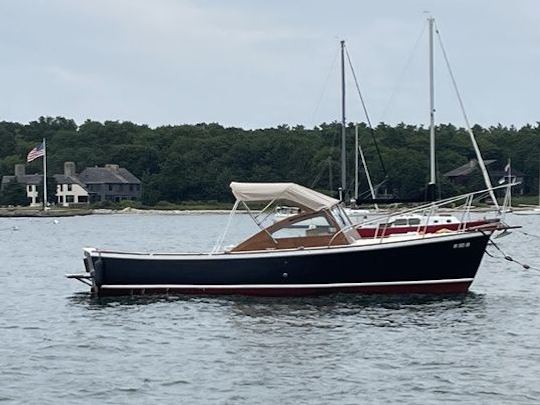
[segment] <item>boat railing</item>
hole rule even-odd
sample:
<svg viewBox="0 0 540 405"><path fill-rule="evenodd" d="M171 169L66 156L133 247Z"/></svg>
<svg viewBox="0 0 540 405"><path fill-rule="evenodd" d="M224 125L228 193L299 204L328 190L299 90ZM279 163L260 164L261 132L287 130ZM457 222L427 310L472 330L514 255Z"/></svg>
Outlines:
<svg viewBox="0 0 540 405"><path fill-rule="evenodd" d="M386 235L386 231L389 226L389 219L398 215L403 215L417 213L427 214L427 221L423 224L418 225L417 232L422 233L426 233L430 218L434 215L436 211L442 207L457 203L458 202L464 200L464 202L461 206L463 210L461 221L458 227L458 231L464 231L466 226L466 220L470 217L473 200L489 196L492 191L495 190L510 187L506 184L503 185L464 194L429 203L380 216L341 228L338 232L336 232L330 240L329 245L341 234L352 229L357 229L372 224L377 224L374 238L380 238L381 242ZM509 186L514 186L520 183L513 183ZM497 215L502 214L498 210Z"/></svg>

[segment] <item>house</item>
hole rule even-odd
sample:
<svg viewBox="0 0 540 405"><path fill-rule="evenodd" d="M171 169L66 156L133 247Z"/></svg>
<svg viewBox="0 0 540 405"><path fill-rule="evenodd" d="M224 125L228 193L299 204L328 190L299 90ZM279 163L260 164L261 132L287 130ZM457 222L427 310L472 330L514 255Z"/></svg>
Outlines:
<svg viewBox="0 0 540 405"><path fill-rule="evenodd" d="M90 200L89 197L89 193L86 186L77 176L76 171L76 167L74 162L64 162L64 174L58 174L54 175L55 180L57 185L56 190L57 204L66 207L75 205L88 204Z"/></svg>
<svg viewBox="0 0 540 405"><path fill-rule="evenodd" d="M53 174L56 184L56 204L66 207L77 205L84 205L94 202L107 200L117 202L123 200L135 200L141 198L141 181L126 169L114 164L108 164L103 167L93 167L84 169L80 174L76 174L76 166L74 162L64 162L64 174ZM43 190L43 174L26 175L24 164L16 164L15 169L15 175L2 177L1 188L12 182L16 182L25 186L27 196L30 202L30 206L40 206Z"/></svg>
<svg viewBox="0 0 540 405"><path fill-rule="evenodd" d="M500 168L496 160L485 160L484 163L488 171L491 181L494 186L505 181L508 182L510 181L522 183L517 186L513 187L513 193L522 194L524 193L523 182L525 175L512 167L511 172L506 172L504 168ZM472 159L467 163L443 174L446 177L454 184L463 185L467 183L472 176L477 176L481 174L478 162L476 159Z"/></svg>
<svg viewBox="0 0 540 405"><path fill-rule="evenodd" d="M123 200L135 200L140 199L142 191L141 186L141 181L125 168L122 168L115 164L107 164L103 167L89 167L83 170L77 178L84 183L89 194L90 198L90 202L103 201L110 201L117 202Z"/></svg>
<svg viewBox="0 0 540 405"><path fill-rule="evenodd" d="M36 207L42 204L40 196L42 192L43 176L39 174L26 174L24 164L16 164L15 167L14 175L2 176L1 187L2 189L8 184L12 182L16 182L25 186L27 196L32 207Z"/></svg>

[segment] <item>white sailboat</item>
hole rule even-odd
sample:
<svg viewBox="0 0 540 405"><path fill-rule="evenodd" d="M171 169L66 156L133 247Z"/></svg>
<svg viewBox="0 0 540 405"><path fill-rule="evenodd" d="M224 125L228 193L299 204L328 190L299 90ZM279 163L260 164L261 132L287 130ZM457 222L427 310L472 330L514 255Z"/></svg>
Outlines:
<svg viewBox="0 0 540 405"><path fill-rule="evenodd" d="M436 193L436 170L435 125L434 58L433 45L434 31L439 35L438 31L435 26L435 19L431 16L427 19L429 28L429 91L430 109L429 113L430 119L429 127L430 137L430 180L427 186L428 198L434 201ZM412 230L421 223L429 231L437 231L443 223L446 227L462 226L462 222L472 226L476 226L485 222L484 220L480 221L475 221L460 219L452 215L429 212L429 214L416 215L413 219L410 215L396 215L391 217L388 223L395 227L390 230L398 232ZM469 134L488 193L496 209L500 211L499 205L493 191L493 187L482 156L471 127L447 57L441 41L440 44L452 81L464 119L466 126L467 133ZM375 195L365 163L361 149L357 142L356 150L360 152L366 173L372 196L375 200ZM373 229L373 225L366 224L365 229L359 228L360 233L364 232L366 237L372 234ZM358 166L355 171L358 173Z"/></svg>

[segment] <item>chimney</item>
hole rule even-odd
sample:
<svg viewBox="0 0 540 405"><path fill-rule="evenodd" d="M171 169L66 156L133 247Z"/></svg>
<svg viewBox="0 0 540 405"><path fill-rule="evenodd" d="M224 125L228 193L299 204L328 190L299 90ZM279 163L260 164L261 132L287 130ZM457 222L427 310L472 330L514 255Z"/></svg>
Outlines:
<svg viewBox="0 0 540 405"><path fill-rule="evenodd" d="M16 164L15 167L15 176L19 177L20 176L24 176L25 174L25 164Z"/></svg>
<svg viewBox="0 0 540 405"><path fill-rule="evenodd" d="M119 169L119 165L115 164L107 164L106 163L105 168L110 170L113 171L118 171Z"/></svg>
<svg viewBox="0 0 540 405"><path fill-rule="evenodd" d="M67 176L75 176L76 174L76 166L74 162L72 162L66 161L64 164L64 175Z"/></svg>

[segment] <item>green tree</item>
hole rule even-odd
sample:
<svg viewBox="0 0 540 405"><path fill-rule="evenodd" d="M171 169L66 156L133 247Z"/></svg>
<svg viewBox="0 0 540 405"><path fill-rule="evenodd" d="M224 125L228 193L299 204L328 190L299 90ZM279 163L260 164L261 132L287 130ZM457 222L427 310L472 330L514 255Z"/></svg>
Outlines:
<svg viewBox="0 0 540 405"><path fill-rule="evenodd" d="M27 198L25 186L14 181L12 181L5 185L0 193L0 205L6 206L10 205L17 206L24 206L29 205L29 199Z"/></svg>

